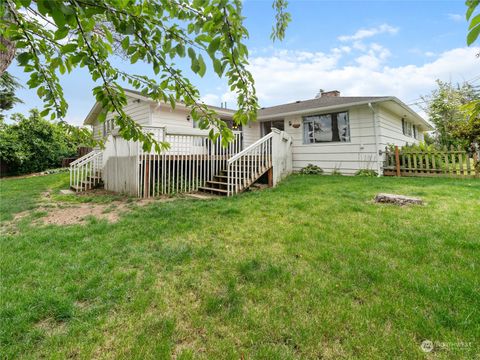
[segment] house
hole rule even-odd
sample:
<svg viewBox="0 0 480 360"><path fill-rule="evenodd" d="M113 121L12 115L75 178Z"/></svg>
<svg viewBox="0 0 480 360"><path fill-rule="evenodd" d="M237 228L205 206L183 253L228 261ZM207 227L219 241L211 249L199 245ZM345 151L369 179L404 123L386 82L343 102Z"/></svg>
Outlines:
<svg viewBox="0 0 480 360"><path fill-rule="evenodd" d="M207 131L198 129L190 117L188 108L178 103L174 110L168 104L156 102L135 91L127 90L128 103L124 110L147 131L153 134L157 140L170 142L170 150L158 154L153 151L145 152L137 142L123 140L118 134L113 123L113 114L108 114L105 123L99 123L98 116L102 110L100 103L95 104L83 124L93 126L93 131L95 139L105 139L105 149L98 149L73 163L71 167L71 186L78 191L91 188L102 180L106 189L144 197L199 190L228 195L243 191L260 178L265 178L272 187L284 176L292 171L297 171L310 164L320 166L327 173L335 170L349 176L361 169L374 169L380 174L382 170L383 156L382 152L388 144L401 145L417 143L423 140L423 133L432 129L429 123L396 97L343 97L338 91L322 92L318 98L259 109L257 122L237 127L232 122L234 110L211 106L225 122L234 130L235 140L226 148L220 145L220 139L214 142L209 139Z"/></svg>

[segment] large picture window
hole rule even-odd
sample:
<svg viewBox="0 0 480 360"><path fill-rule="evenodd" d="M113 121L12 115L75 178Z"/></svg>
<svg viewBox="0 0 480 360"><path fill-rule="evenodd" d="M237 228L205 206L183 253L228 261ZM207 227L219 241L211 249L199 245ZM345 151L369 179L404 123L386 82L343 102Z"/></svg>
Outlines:
<svg viewBox="0 0 480 360"><path fill-rule="evenodd" d="M343 112L339 113L335 113L319 115L307 116L303 118L304 132L304 143L306 144L328 142L350 142L350 134L348 112Z"/></svg>

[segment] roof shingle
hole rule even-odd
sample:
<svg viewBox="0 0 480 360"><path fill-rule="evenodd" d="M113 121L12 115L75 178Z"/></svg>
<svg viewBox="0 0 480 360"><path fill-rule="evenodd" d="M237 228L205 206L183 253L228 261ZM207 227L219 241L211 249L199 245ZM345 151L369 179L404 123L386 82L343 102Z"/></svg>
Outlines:
<svg viewBox="0 0 480 360"><path fill-rule="evenodd" d="M341 96L337 97L333 96L326 96L313 99L284 104L260 109L258 113L258 117L274 116L278 114L281 114L299 111L306 111L324 107L338 106L359 103L363 103L371 101L376 101L389 100L391 97L370 96L372 97L345 97Z"/></svg>

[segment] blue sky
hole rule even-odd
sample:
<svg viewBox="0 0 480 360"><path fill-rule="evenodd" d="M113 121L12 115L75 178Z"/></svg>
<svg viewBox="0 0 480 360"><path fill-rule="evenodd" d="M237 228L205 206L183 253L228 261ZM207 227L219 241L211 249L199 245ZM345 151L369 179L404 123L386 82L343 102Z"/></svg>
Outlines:
<svg viewBox="0 0 480 360"><path fill-rule="evenodd" d="M465 39L467 24L464 18L465 6L463 1L312 1L291 0L289 8L293 18L284 41L272 43L269 38L274 16L270 0L257 1L244 0L244 14L250 34L247 44L250 50L250 68L254 76L261 106L265 106L314 97L318 89L330 90L337 89L345 95L395 95L421 112L418 98L435 88L435 78L455 82L473 79L475 84L480 84L480 60L474 56L480 49L466 47ZM61 78L69 108L66 120L75 124L81 124L94 102L91 92L93 85L86 70L77 70ZM205 102L218 106L221 101L227 101L230 108L235 106L235 95L229 92L224 81L210 71L201 79L192 75L192 80L199 88ZM26 103L16 107L13 111L25 112L31 107L43 107L34 90L23 89L18 94ZM128 71L152 75L145 64L118 64ZM13 64L9 70L23 82L28 78ZM184 70L189 73L187 65Z"/></svg>

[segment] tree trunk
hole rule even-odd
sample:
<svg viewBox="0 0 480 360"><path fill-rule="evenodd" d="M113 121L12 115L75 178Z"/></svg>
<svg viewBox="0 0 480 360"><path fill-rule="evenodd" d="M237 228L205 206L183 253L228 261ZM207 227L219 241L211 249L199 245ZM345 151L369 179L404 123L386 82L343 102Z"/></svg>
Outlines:
<svg viewBox="0 0 480 360"><path fill-rule="evenodd" d="M0 77L12 62L15 55L15 43L7 39L2 36L0 36L0 42L2 45L2 47L0 47Z"/></svg>

